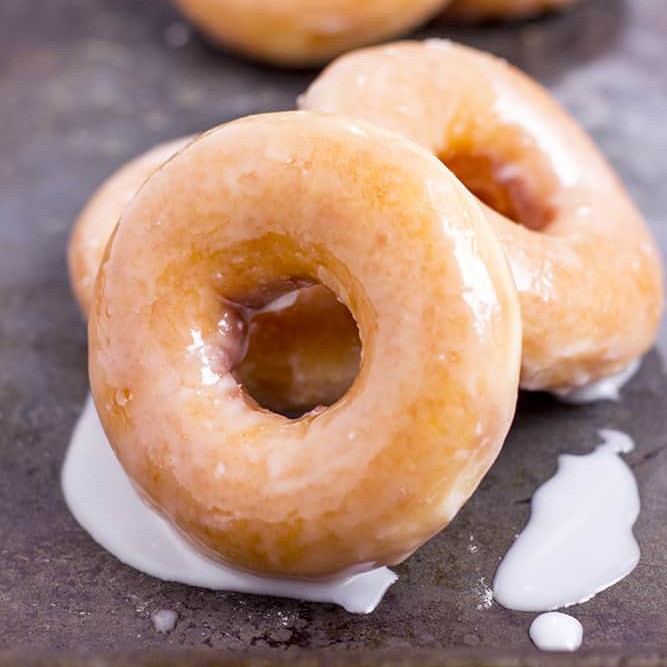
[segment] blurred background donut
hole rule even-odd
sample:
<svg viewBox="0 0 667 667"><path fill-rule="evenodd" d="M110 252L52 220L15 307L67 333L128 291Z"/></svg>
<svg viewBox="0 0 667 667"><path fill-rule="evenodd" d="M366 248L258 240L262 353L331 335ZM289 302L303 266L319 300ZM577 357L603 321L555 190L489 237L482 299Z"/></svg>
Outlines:
<svg viewBox="0 0 667 667"><path fill-rule="evenodd" d="M313 0L273 0L269 2L262 0L174 0L175 4L205 33L214 40L236 51L265 62L295 67L321 64L349 49L384 40L411 30L434 16L447 4L447 0Z"/></svg>

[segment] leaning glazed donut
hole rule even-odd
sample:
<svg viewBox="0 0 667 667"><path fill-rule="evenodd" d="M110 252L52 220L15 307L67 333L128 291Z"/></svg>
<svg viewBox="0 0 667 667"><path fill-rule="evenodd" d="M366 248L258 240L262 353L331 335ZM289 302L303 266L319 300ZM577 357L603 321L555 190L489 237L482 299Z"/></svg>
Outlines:
<svg viewBox="0 0 667 667"><path fill-rule="evenodd" d="M401 560L451 520L496 457L514 414L520 357L520 319L517 298L504 254L475 200L439 162L412 142L379 128L328 115L292 112L245 118L202 135L151 177L124 211L100 269L89 325L90 382L101 422L123 467L150 503L207 554L250 572L313 578ZM293 284L319 284L332 289L355 316L363 345L360 370L351 388L337 403L292 420L257 407L236 381L232 372L245 344L241 310L267 304Z"/></svg>
<svg viewBox="0 0 667 667"><path fill-rule="evenodd" d="M262 405L275 411L290 413L311 409L320 404L328 405L338 399L352 383L359 367L359 343L356 325L347 308L328 290L319 285L293 292L293 297L279 309L277 304L260 311L246 310L249 329L247 353L235 370L236 376ZM68 248L68 260L71 285L83 313L87 316L92 301L95 279L108 241L125 207L148 177L192 139L188 137L161 144L126 164L101 185L86 205L75 223Z"/></svg>
<svg viewBox="0 0 667 667"><path fill-rule="evenodd" d="M522 387L527 388L566 392L623 370L649 349L655 340L663 303L661 267L658 251L642 219L617 178L583 130L539 85L501 60L469 48L436 40L423 43L406 42L359 51L337 60L320 76L301 100L301 108L343 113L380 124L411 138L441 159L486 205L486 214L507 251L520 297L523 325Z"/></svg>
<svg viewBox="0 0 667 667"><path fill-rule="evenodd" d="M454 0L446 7L443 17L452 19L471 22L520 19L535 16L543 13L556 11L573 5L580 0Z"/></svg>
<svg viewBox="0 0 667 667"><path fill-rule="evenodd" d="M446 0L329 0L205 0L174 0L175 4L197 25L213 39L244 54L263 61L289 66L303 66L320 64L352 48L383 40L410 30L432 17L446 4Z"/></svg>

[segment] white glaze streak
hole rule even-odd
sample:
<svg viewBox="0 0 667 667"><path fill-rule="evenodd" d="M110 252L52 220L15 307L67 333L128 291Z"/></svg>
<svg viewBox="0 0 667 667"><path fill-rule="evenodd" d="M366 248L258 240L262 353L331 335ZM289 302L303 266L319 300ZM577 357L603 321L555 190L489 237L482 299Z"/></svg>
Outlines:
<svg viewBox="0 0 667 667"><path fill-rule="evenodd" d="M537 490L532 499L530 520L499 566L494 583L494 599L507 608L523 611L547 611L583 602L617 582L631 572L639 561L640 551L631 529L639 514L640 502L635 476L618 454L630 451L634 445L628 435L612 430L601 430L600 435L605 442L586 456L561 455L557 473Z"/></svg>
<svg viewBox="0 0 667 667"><path fill-rule="evenodd" d="M570 404L584 404L604 400L617 401L620 397L620 391L634 376L638 370L641 364L640 360L636 360L625 369L615 374L578 388L566 391L556 391L552 393L562 402Z"/></svg>
<svg viewBox="0 0 667 667"><path fill-rule="evenodd" d="M278 596L338 604L353 613L370 613L381 600L386 590L398 579L390 569L381 568L335 581L319 582L265 578L234 570L206 558L184 543L168 524L141 501L114 455L100 424L93 402L89 397L71 440L62 472L62 487L66 502L74 517L95 541L125 564L157 578L212 589Z"/></svg>

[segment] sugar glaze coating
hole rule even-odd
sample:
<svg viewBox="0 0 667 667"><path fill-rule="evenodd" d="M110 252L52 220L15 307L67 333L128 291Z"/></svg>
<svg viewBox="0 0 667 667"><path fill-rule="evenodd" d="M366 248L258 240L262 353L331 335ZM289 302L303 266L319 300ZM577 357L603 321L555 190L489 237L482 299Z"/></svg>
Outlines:
<svg viewBox="0 0 667 667"><path fill-rule="evenodd" d="M124 211L100 269L89 325L89 366L92 392L103 427L122 465L146 499L204 553L244 570L271 575L315 578L400 562L451 520L497 456L514 414L520 361L520 322L518 301L504 253L475 200L432 155L402 137L365 123L323 114L290 112L246 118L215 129L195 140L149 179ZM363 346L360 372L350 390L334 405L293 420L256 407L231 374L244 342L238 307L262 307L295 283L320 283L331 289L355 315Z"/></svg>
<svg viewBox="0 0 667 667"><path fill-rule="evenodd" d="M73 227L68 246L68 266L71 286L83 313L87 316L91 306L96 276L108 241L125 207L141 186L162 164L185 146L192 137L184 137L157 145L124 165L101 184L90 198L79 215Z"/></svg>
<svg viewBox="0 0 667 667"><path fill-rule="evenodd" d="M352 383L359 367L359 344L356 324L346 307L328 290L320 286L313 286L294 292L294 298L280 308L274 307L258 311L247 309L245 313L249 330L247 352L235 370L235 375L262 405L276 411L289 413L306 410L335 401ZM158 145L124 165L102 183L85 206L74 225L68 248L68 261L71 285L83 314L87 317L92 301L96 276L109 239L126 206L147 179L170 158L189 143L191 136Z"/></svg>
<svg viewBox="0 0 667 667"><path fill-rule="evenodd" d="M662 265L656 245L641 217L620 182L588 136L542 87L503 61L479 51L442 40L404 42L356 51L330 64L299 102L304 109L342 113L372 122L405 135L438 156L478 196L495 207L485 206L486 214L508 254L521 303L523 326L522 388L566 392L625 370L654 344L663 308Z"/></svg>

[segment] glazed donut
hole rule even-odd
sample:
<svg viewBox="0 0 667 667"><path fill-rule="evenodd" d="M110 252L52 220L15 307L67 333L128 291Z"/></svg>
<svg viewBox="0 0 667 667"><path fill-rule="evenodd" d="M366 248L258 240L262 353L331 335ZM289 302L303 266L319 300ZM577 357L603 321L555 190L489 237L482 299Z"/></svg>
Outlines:
<svg viewBox="0 0 667 667"><path fill-rule="evenodd" d="M557 11L572 6L580 0L452 0L451 4L447 5L443 15L447 19L469 22L477 22L503 20L514 20L533 17L545 13Z"/></svg>
<svg viewBox="0 0 667 667"><path fill-rule="evenodd" d="M212 39L241 53L265 62L294 67L320 64L352 48L379 41L406 32L433 17L446 4L446 0L322 0L196 0L173 0L185 15Z"/></svg>
<svg viewBox="0 0 667 667"><path fill-rule="evenodd" d="M508 254L520 298L523 324L522 388L563 393L623 370L645 353L655 341L663 305L661 261L653 239L620 182L586 134L542 87L503 61L481 52L438 39L423 43L407 42L367 49L340 58L326 69L301 100L301 108L341 113L373 122L409 137L436 155L486 204L486 214Z"/></svg>
<svg viewBox="0 0 667 667"><path fill-rule="evenodd" d="M246 311L249 329L247 354L235 370L235 375L244 385L249 393L265 407L283 413L301 412L335 402L350 386L358 371L360 346L356 324L346 307L328 290L318 285L294 292L292 301L279 310L274 306L259 312ZM108 241L126 205L147 179L168 159L188 144L192 136L161 144L126 164L101 185L86 205L75 223L68 248L68 261L71 285L83 313L87 316L92 301L95 279Z"/></svg>
<svg viewBox="0 0 667 667"><path fill-rule="evenodd" d="M514 414L520 361L520 321L518 301L504 253L476 201L438 161L411 141L371 125L323 114L288 112L246 118L212 130L192 143L154 174L125 209L101 266L89 322L89 369L93 396L102 423L121 464L148 501L206 554L246 571L283 576L320 577L402 560L451 520L496 457ZM337 294L355 316L363 345L359 374L348 392L335 405L314 411L294 420L256 407L231 373L245 346L241 310L269 303L294 285L323 284Z"/></svg>

